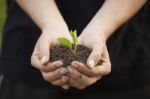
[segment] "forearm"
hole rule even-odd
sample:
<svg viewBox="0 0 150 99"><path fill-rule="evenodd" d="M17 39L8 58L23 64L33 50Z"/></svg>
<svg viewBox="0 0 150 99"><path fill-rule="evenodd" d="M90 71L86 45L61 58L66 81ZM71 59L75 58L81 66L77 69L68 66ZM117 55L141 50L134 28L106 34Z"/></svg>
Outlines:
<svg viewBox="0 0 150 99"><path fill-rule="evenodd" d="M85 31L104 33L104 34L107 40L111 34L120 26L133 16L145 3L148 0L106 0L102 7L93 18L86 28Z"/></svg>
<svg viewBox="0 0 150 99"><path fill-rule="evenodd" d="M51 28L55 28L59 29L56 27L63 28L65 27L66 29L67 26L60 13L56 5L54 0L16 0L16 1L21 7L33 20L38 26L41 30L43 30L50 27L48 26L51 26Z"/></svg>

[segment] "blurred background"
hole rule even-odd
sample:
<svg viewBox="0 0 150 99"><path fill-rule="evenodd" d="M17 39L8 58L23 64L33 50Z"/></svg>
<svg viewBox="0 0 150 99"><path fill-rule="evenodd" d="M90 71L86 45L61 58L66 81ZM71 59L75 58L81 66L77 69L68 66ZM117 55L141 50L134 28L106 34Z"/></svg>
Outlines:
<svg viewBox="0 0 150 99"><path fill-rule="evenodd" d="M4 23L6 16L6 2L5 1L7 0L0 0L0 46L1 44L2 33L3 29Z"/></svg>
<svg viewBox="0 0 150 99"><path fill-rule="evenodd" d="M3 28L6 16L6 2L5 1L7 0L0 0L0 46L1 46L1 42L2 38ZM1 86L1 81L3 77L2 78L1 71L0 69L0 84ZM0 47L0 48L1 48L2 47Z"/></svg>

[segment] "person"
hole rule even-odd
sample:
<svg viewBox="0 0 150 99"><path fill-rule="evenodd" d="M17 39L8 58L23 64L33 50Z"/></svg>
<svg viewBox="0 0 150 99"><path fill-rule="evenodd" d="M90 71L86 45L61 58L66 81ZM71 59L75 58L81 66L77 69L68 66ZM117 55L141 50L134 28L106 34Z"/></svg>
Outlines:
<svg viewBox="0 0 150 99"><path fill-rule="evenodd" d="M150 2L146 0L74 0L7 0L8 9L7 10L7 17L4 29L3 41L0 59L0 65L4 76L2 82L0 89L0 99L47 99L51 98L56 99L68 98L77 99L88 99L92 98L96 99L103 98L109 99L111 98L118 99L122 98L130 99L134 98L139 99L149 99L150 85L150 72L149 62L150 56L149 48L150 36L149 34L150 30L149 28L150 22L149 18L150 14ZM49 50L53 45L57 44L57 38L64 37L71 39L69 32L70 29L74 29L78 30L78 37L79 43L93 50L89 57L86 64L74 61L66 68L63 67L63 62L59 61L53 62L49 62L50 56ZM101 60L105 61L99 67L97 64Z"/></svg>

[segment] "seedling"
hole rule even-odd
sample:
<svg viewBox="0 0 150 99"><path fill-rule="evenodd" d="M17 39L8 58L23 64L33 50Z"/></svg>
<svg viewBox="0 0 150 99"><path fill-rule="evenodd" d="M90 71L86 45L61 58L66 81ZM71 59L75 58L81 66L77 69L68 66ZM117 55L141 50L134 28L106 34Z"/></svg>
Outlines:
<svg viewBox="0 0 150 99"><path fill-rule="evenodd" d="M61 45L65 46L66 48L70 49L72 53L75 54L76 53L76 50L78 45L77 32L76 30L72 31L71 29L70 34L71 35L73 42L73 44L71 42L70 40L64 37L60 37L60 38L58 38L58 42ZM73 45L75 45L73 46Z"/></svg>

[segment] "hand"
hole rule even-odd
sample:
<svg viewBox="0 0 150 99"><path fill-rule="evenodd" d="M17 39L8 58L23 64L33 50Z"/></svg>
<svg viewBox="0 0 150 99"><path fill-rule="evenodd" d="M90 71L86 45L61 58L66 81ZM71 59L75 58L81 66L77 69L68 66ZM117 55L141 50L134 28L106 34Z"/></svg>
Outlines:
<svg viewBox="0 0 150 99"><path fill-rule="evenodd" d="M72 62L71 66L68 67L69 73L70 75L69 86L74 87L78 89L83 89L93 84L102 78L102 76L104 76L110 73L111 69L111 66L110 61L108 56L108 52L106 48L103 54L103 56L101 60L102 60L102 64L100 65L95 66L92 68L90 68L82 63L76 61Z"/></svg>
<svg viewBox="0 0 150 99"><path fill-rule="evenodd" d="M45 28L38 40L34 49L31 59L31 63L33 66L34 67L40 70L42 74L44 79L54 85L58 86L62 86L67 82L68 78L68 77L64 75L67 74L68 70L66 68L62 67L63 65L64 64L60 61L53 62L49 62L50 56L50 49L53 45L57 44L57 38L61 37L65 37L71 40L71 38L68 30L66 29L62 29L58 28L60 29L47 28L46 30Z"/></svg>
<svg viewBox="0 0 150 99"><path fill-rule="evenodd" d="M97 65L97 64L101 59L102 55L104 52L104 50L106 46L105 36L101 33L97 32L99 33L96 33L84 30L81 35L80 35L78 39L79 43L80 44L81 44L91 49L92 49L92 51L87 61L87 66L90 68L92 68Z"/></svg>
<svg viewBox="0 0 150 99"><path fill-rule="evenodd" d="M80 44L84 45L89 48L93 50L92 51L87 61L87 65L77 62L72 62L72 66L68 67L68 68L70 75L69 85L76 88L81 89L83 89L93 84L99 80L100 80L102 76L109 74L111 71L111 65L107 48L106 44L105 37L102 33L93 33L92 35L92 32L84 30L82 34L80 35L78 39ZM102 60L102 64L100 65L98 65L98 63L101 59Z"/></svg>

